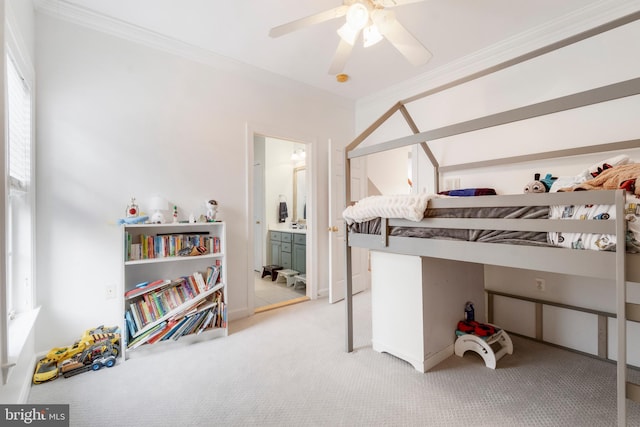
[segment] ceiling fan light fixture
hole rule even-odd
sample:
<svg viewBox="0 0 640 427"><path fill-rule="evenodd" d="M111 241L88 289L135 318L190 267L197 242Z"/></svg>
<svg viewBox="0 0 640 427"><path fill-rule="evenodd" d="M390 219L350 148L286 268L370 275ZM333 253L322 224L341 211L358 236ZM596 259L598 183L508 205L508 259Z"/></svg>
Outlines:
<svg viewBox="0 0 640 427"><path fill-rule="evenodd" d="M381 41L383 38L376 25L372 24L364 28L363 33L363 43L365 48L372 46Z"/></svg>
<svg viewBox="0 0 640 427"><path fill-rule="evenodd" d="M354 30L358 31L363 29L369 21L369 11L367 7L361 3L357 2L348 7L346 15L346 21Z"/></svg>

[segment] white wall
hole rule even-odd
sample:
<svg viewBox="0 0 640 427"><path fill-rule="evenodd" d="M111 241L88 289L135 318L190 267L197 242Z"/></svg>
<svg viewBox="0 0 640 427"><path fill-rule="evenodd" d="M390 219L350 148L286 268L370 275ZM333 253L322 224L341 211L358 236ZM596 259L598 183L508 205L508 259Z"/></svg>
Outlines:
<svg viewBox="0 0 640 427"><path fill-rule="evenodd" d="M203 201L212 197L220 203L220 218L228 222L229 282L230 319L249 314L249 283L249 226L247 168L248 158L247 128L277 130L277 137L296 139L302 134L316 143L317 206L327 206L327 139L348 143L353 137L353 104L340 98L220 59L200 62L73 24L42 14L37 15L38 128L38 258L38 298L43 307L37 333L37 346L41 350L71 342L87 327L119 322L119 299L105 299L106 286L121 283L121 235L114 221L123 216L129 197L136 196L144 212L151 196L159 191L178 206L182 219L191 212L204 213ZM328 242L325 233L317 235L319 288L327 288ZM327 213L319 208L316 228L327 229Z"/></svg>
<svg viewBox="0 0 640 427"><path fill-rule="evenodd" d="M271 138L266 138L265 144L266 148L265 175L265 204L266 212L265 219L269 227L276 226L279 224L278 207L281 194L287 204L289 217L285 223L290 224L293 218L293 173L294 167L299 165L293 163L291 159L294 150L299 149L304 149L304 144Z"/></svg>
<svg viewBox="0 0 640 427"><path fill-rule="evenodd" d="M397 149L371 155L367 157L367 167L369 179L382 194L407 194L411 192L411 188L408 184L409 158L411 151L411 147L403 147Z"/></svg>
<svg viewBox="0 0 640 427"><path fill-rule="evenodd" d="M636 22L606 33L432 96L409 105L409 110L419 129L424 131L459 122L638 77L640 58L637 54L640 37L640 22ZM639 138L637 114L640 109L640 95L504 126L431 143L435 155L441 165L451 165L468 161L475 161ZM534 278L542 273L494 267L486 267L485 272L486 288L560 302L615 312L614 289L611 284L559 275L547 275L547 290L542 294L533 292L535 285ZM502 194L519 193L535 172L563 175L574 175L599 160L607 159L614 152L595 155L493 168L471 170L443 176L443 180L449 178L459 178L461 187L492 187ZM358 101L356 115L357 129L365 129L394 103L444 83L442 79L436 82L423 80L398 86L394 100L389 92ZM396 119L368 140L369 144L409 135L406 125ZM424 180L430 179L431 171L423 155L420 171ZM571 337L553 336L553 340L576 347ZM504 324L504 328L527 329L527 320L521 319L525 324ZM545 320L545 328L555 328L552 322L563 317L552 316ZM638 302L637 287L633 285L629 295L633 302ZM630 343L630 352L637 352L640 342L637 338ZM640 150L631 150L627 153L640 162ZM482 69L489 61L485 61L475 70L466 69L468 73ZM374 174L378 170L368 168L368 174ZM433 192L432 182L426 186Z"/></svg>

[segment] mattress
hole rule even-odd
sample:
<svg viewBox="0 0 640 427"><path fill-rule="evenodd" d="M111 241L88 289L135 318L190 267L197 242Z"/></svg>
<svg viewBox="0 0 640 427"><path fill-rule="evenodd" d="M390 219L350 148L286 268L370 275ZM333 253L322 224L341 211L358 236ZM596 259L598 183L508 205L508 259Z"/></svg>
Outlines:
<svg viewBox="0 0 640 427"><path fill-rule="evenodd" d="M558 247L603 251L614 251L617 243L615 235L579 233L515 231L460 229L436 228L414 226L389 226L389 236L455 240L494 243ZM424 218L480 218L581 220L590 219L602 220L615 219L615 205L558 205L549 206L496 207L432 209L428 207L424 212ZM627 224L626 246L628 252L640 252L640 199L628 194L625 209L625 217ZM381 217L366 221L348 224L349 232L381 235Z"/></svg>
<svg viewBox="0 0 640 427"><path fill-rule="evenodd" d="M547 234L551 245L575 249L604 250L615 250L617 242L616 235L579 233L551 232ZM548 218L566 220L584 220L588 219L603 220L616 219L615 205L560 205L550 206ZM626 247L628 252L640 252L640 198L627 192L625 204L625 219L627 224Z"/></svg>
<svg viewBox="0 0 640 427"><path fill-rule="evenodd" d="M445 239L482 242L489 243L524 244L542 246L552 246L547 240L547 233L542 232L483 230L454 229L404 226L392 226L389 230L389 236ZM496 207L435 209L427 208L424 212L424 218L512 218L535 219L545 219L549 217L549 206L526 206L524 207ZM381 218L376 218L371 220L348 225L351 232L371 234L380 234Z"/></svg>

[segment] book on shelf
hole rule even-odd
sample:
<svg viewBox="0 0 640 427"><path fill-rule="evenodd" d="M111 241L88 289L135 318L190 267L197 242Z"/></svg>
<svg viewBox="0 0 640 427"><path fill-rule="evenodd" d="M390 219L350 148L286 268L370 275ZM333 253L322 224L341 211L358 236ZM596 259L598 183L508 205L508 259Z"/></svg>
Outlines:
<svg viewBox="0 0 640 427"><path fill-rule="evenodd" d="M206 279L206 289L210 289L217 284L220 278L220 274L221 266L219 265L213 265L207 268Z"/></svg>
<svg viewBox="0 0 640 427"><path fill-rule="evenodd" d="M160 340L161 341L165 341L170 339L181 326L182 324L188 320L188 319L184 317L178 320L174 319L170 320L171 324L172 324L171 329L164 334Z"/></svg>
<svg viewBox="0 0 640 427"><path fill-rule="evenodd" d="M130 298L135 296L140 295L153 289L162 287L171 283L171 280L158 280L151 282L144 282L137 285L132 289L126 292L125 293L125 297Z"/></svg>
<svg viewBox="0 0 640 427"><path fill-rule="evenodd" d="M134 239L131 233L125 231L125 242L126 246L125 251L126 261L160 258L178 256L179 251L184 248L195 246L195 247L202 246L206 248L208 253L215 253L220 252L220 238L217 236L210 236L209 231L198 231L196 232L166 233L159 233L155 235L140 234Z"/></svg>
<svg viewBox="0 0 640 427"><path fill-rule="evenodd" d="M202 274L198 272L194 272L192 276L194 277L196 284L197 287L199 292L203 292L206 291L206 285L203 278Z"/></svg>
<svg viewBox="0 0 640 427"><path fill-rule="evenodd" d="M152 343L172 337L175 341L184 335L200 332L209 327L220 327L227 324L224 318L224 304L222 290L224 284L219 281L220 265L215 265L208 268L204 276L199 272L173 280L158 280L139 284L133 289L125 293L125 299L128 303L128 307L125 312L125 321L131 342L140 345L140 337L147 337L143 342ZM198 298L204 292L208 293L206 297ZM151 331L159 334L149 336ZM163 330L158 330L158 325L162 325Z"/></svg>
<svg viewBox="0 0 640 427"><path fill-rule="evenodd" d="M145 343L154 336L159 333L164 329L166 322L162 322L157 325L149 329L143 333L136 337L127 344L127 349L133 349Z"/></svg>
<svg viewBox="0 0 640 427"><path fill-rule="evenodd" d="M127 327L128 335L129 337L133 338L138 329L136 326L130 310L125 311L125 322Z"/></svg>

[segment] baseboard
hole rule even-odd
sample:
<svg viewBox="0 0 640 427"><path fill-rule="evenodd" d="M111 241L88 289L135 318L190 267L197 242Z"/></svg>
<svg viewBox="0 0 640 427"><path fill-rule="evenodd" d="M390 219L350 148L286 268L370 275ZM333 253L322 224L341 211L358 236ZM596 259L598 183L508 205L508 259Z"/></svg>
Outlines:
<svg viewBox="0 0 640 427"><path fill-rule="evenodd" d="M30 390L32 384L33 374L31 373L35 372L35 368L37 363L41 358L35 353L31 358L31 359L28 365L32 367L32 369L27 371L23 381L18 400L18 403L22 404L26 404L28 401Z"/></svg>
<svg viewBox="0 0 640 427"><path fill-rule="evenodd" d="M454 342L439 351L426 356L425 359L425 372L431 369L451 356L454 355Z"/></svg>
<svg viewBox="0 0 640 427"><path fill-rule="evenodd" d="M438 352L432 353L423 358L410 355L398 351L383 343L373 340L372 341L372 348L376 351L390 354L411 364L414 368L420 372L425 373L454 354L454 344L447 346Z"/></svg>

